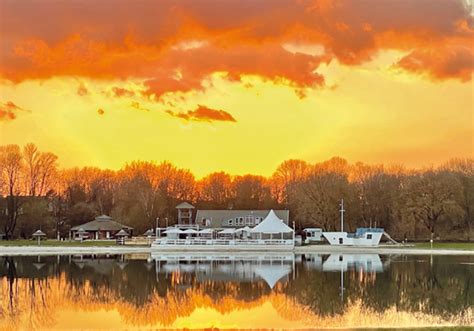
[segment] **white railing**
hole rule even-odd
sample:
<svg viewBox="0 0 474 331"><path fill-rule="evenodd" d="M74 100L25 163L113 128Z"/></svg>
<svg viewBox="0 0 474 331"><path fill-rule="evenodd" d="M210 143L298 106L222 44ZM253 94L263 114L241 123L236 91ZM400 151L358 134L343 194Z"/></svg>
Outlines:
<svg viewBox="0 0 474 331"><path fill-rule="evenodd" d="M174 245L195 246L219 245L230 246L237 246L260 245L293 245L293 240L289 239L285 240L277 239L255 239L243 240L235 239L237 240L217 239L170 239L164 238L162 239L156 239L153 243L153 245L169 245L176 246Z"/></svg>
<svg viewBox="0 0 474 331"><path fill-rule="evenodd" d="M199 230L200 226L199 224L177 224L171 227L174 227L182 229L194 229Z"/></svg>

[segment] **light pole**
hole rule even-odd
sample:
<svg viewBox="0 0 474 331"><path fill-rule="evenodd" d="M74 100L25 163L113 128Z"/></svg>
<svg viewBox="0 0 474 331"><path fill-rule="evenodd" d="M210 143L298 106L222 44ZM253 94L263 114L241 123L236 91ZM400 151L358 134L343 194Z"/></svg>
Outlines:
<svg viewBox="0 0 474 331"><path fill-rule="evenodd" d="M341 217L341 232L345 231L344 230L343 227L344 229L344 211L345 213L344 206L344 201L345 200L341 199L340 207L341 207L340 211Z"/></svg>
<svg viewBox="0 0 474 331"><path fill-rule="evenodd" d="M156 220L155 235L156 238L158 238L158 233L159 221L159 217L157 217Z"/></svg>

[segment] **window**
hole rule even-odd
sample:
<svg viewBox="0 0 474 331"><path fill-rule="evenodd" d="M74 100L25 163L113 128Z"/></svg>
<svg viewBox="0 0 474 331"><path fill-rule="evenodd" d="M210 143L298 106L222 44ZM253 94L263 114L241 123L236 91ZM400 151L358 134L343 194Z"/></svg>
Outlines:
<svg viewBox="0 0 474 331"><path fill-rule="evenodd" d="M343 238L339 238L339 244L343 244Z"/></svg>
<svg viewBox="0 0 474 331"><path fill-rule="evenodd" d="M233 225L233 219L229 219L228 221L228 225Z"/></svg>
<svg viewBox="0 0 474 331"><path fill-rule="evenodd" d="M372 239L372 234L367 234L367 239Z"/></svg>
<svg viewBox="0 0 474 331"><path fill-rule="evenodd" d="M245 216L245 224L248 225L253 225L254 221L254 217L251 215L247 215L249 216Z"/></svg>
<svg viewBox="0 0 474 331"><path fill-rule="evenodd" d="M255 224L258 225L260 223L261 219L260 217L256 217L255 220Z"/></svg>
<svg viewBox="0 0 474 331"><path fill-rule="evenodd" d="M341 254L339 257L339 261L342 262L343 261L343 257ZM342 239L343 238L339 239L342 240Z"/></svg>

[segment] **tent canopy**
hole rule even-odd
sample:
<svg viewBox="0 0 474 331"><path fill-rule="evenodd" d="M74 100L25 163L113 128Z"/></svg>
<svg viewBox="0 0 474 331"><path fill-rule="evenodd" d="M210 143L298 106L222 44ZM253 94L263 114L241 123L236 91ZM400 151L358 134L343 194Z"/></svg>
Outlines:
<svg viewBox="0 0 474 331"><path fill-rule="evenodd" d="M169 234L181 234L185 232L183 231L178 228L171 228L167 230L162 233Z"/></svg>
<svg viewBox="0 0 474 331"><path fill-rule="evenodd" d="M35 231L32 235L34 237L46 236L46 234L40 230Z"/></svg>
<svg viewBox="0 0 474 331"><path fill-rule="evenodd" d="M129 236L129 233L127 232L123 229L121 230L117 233L114 235L117 237L124 237Z"/></svg>
<svg viewBox="0 0 474 331"><path fill-rule="evenodd" d="M198 232L200 234L210 234L214 232L214 230L210 228L205 228L207 229L203 229Z"/></svg>
<svg viewBox="0 0 474 331"><path fill-rule="evenodd" d="M237 233L240 232L251 232L252 229L250 227L246 226L244 228L240 228L234 231Z"/></svg>
<svg viewBox="0 0 474 331"><path fill-rule="evenodd" d="M251 233L264 233L268 234L285 233L290 233L294 230L287 225L277 216L273 210L271 210L265 219L251 230Z"/></svg>
<svg viewBox="0 0 474 331"><path fill-rule="evenodd" d="M225 229L219 232L219 234L233 234L237 231L233 228L228 228L226 229Z"/></svg>
<svg viewBox="0 0 474 331"><path fill-rule="evenodd" d="M183 233L188 234L197 234L198 232L197 230L193 229L187 229L183 231Z"/></svg>

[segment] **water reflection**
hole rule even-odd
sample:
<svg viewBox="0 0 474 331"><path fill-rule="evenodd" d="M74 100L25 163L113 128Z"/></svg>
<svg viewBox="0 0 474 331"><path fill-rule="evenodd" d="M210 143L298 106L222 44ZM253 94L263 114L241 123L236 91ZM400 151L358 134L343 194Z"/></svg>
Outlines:
<svg viewBox="0 0 474 331"><path fill-rule="evenodd" d="M376 254L355 255L351 254L319 255L230 255L168 254L147 256L126 255L118 256L85 256L12 257L0 258L0 329L69 328L104 328L109 329L128 328L190 327L253 328L273 327L280 328L341 327L454 325L473 325L474 271L474 257L380 256Z"/></svg>
<svg viewBox="0 0 474 331"><path fill-rule="evenodd" d="M156 270L157 274L163 273L167 275L173 273L182 278L182 283L188 281L195 280L199 282L217 281L240 282L254 282L263 280L271 290L280 281L286 283L294 268L295 259L294 254L283 253L272 255L274 254L255 255L251 253L233 254L235 255L223 254L195 254L171 254L151 255L156 262Z"/></svg>

